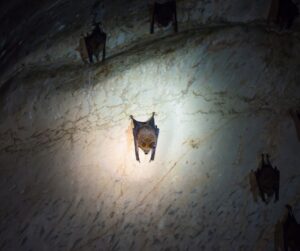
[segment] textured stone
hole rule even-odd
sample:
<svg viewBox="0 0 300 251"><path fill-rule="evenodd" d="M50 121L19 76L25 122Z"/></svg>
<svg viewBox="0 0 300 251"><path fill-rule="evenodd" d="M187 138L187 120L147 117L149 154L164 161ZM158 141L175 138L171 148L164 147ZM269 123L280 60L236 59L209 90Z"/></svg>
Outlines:
<svg viewBox="0 0 300 251"><path fill-rule="evenodd" d="M222 27L209 27L183 32L147 42L146 29L135 25L137 9L132 7L138 1L130 1L128 9L130 15L106 20L112 26L111 39L118 34L122 37L115 40L116 44L130 41L129 33L137 40L141 38L141 45L108 59L105 63L87 67L78 64L62 65L37 65L23 70L10 80L10 85L0 98L0 195L1 205L0 250L244 250L274 250L274 226L281 216L286 203L292 204L299 219L299 144L293 122L288 113L289 108L299 106L299 37L294 33L267 32L262 25L233 24ZM221 4L216 1L179 1L179 9L188 24L193 25L192 19L202 22L217 14L228 16L228 20L248 22L263 15L265 7L258 13L256 1L226 1ZM250 171L258 167L261 152L269 152L272 161L281 171L280 202L267 205L253 200L248 179ZM152 112L156 112L156 122L160 130L155 161L149 164L149 157L141 153L141 164L135 160L130 115L134 115L137 120L147 120ZM107 13L120 11L117 7L108 5ZM62 55L53 49L55 61ZM148 23L140 21L142 27L148 27ZM120 33L124 25L129 32ZM204 3L207 11L201 15ZM35 63L35 56L31 55L30 60ZM61 50L70 44L62 44ZM38 49L35 55L41 55Z"/></svg>

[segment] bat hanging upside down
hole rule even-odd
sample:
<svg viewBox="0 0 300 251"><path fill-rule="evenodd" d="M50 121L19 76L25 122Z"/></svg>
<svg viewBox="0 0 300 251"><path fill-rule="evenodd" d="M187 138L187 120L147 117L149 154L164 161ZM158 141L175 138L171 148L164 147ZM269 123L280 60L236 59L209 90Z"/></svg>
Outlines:
<svg viewBox="0 0 300 251"><path fill-rule="evenodd" d="M279 191L280 175L280 171L279 171L276 166L275 168L271 165L268 153L266 156L266 160L265 162L264 154L262 154L262 158L261 167L257 170L255 171L255 175L260 194L261 199L267 204L268 204L270 198L275 194L275 201L279 201Z"/></svg>
<svg viewBox="0 0 300 251"><path fill-rule="evenodd" d="M290 205L286 205L288 212L287 218L283 224L283 231L284 251L289 251L287 250L294 251L299 251L300 249L300 235L299 237L300 231L300 224L298 224L295 217L291 206Z"/></svg>
<svg viewBox="0 0 300 251"><path fill-rule="evenodd" d="M159 26L165 27L169 25L172 21L174 28L174 32L178 32L177 16L176 5L176 0L171 0L164 3L160 3L156 2L154 4L152 16L150 31L151 34L154 33L154 25L155 23Z"/></svg>
<svg viewBox="0 0 300 251"><path fill-rule="evenodd" d="M159 131L158 127L155 124L154 117L155 113L153 111L151 118L149 119L145 122L141 122L134 119L132 115L129 117L132 119L134 127L133 129L133 133L135 149L136 160L140 162L139 155L139 147L143 150L145 154L148 154L151 150L151 156L150 161L154 160L157 143Z"/></svg>
<svg viewBox="0 0 300 251"><path fill-rule="evenodd" d="M294 0L272 0L271 3L269 12L268 19L269 22L273 22L279 26L281 30L284 29L289 29L291 28L293 24L295 19L299 16L299 10L297 4L295 4Z"/></svg>
<svg viewBox="0 0 300 251"><path fill-rule="evenodd" d="M106 60L105 59L106 53L106 41L107 37L103 30L99 27L100 23L94 23L94 28L91 34L89 34L86 36L81 38L79 42L79 46L75 49L79 52L82 59L84 63L94 63L94 58L95 56L97 62L101 62L99 57L101 52L102 52L102 61Z"/></svg>

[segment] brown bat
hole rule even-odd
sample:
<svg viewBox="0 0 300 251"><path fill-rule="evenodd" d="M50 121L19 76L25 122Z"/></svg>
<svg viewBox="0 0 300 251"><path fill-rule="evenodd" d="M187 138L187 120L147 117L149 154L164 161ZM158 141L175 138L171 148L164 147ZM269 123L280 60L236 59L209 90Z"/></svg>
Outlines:
<svg viewBox="0 0 300 251"><path fill-rule="evenodd" d="M273 22L278 25L281 29L289 29L292 27L294 20L299 14L299 10L296 4L291 0L272 0L268 18L268 20Z"/></svg>
<svg viewBox="0 0 300 251"><path fill-rule="evenodd" d="M141 122L134 119L132 115L130 117L132 120L134 125L133 132L136 160L140 162L139 155L139 147L143 150L145 154L147 154L151 151L152 151L150 161L154 160L157 143L159 133L159 129L158 128L155 124L154 117L155 113L153 111L153 113L150 119L149 119L145 122Z"/></svg>
<svg viewBox="0 0 300 251"><path fill-rule="evenodd" d="M283 237L284 251L300 251L300 224L298 224L295 217L291 206L290 205L286 205L287 211L288 209L288 214L286 219L282 226L283 230Z"/></svg>
<svg viewBox="0 0 300 251"><path fill-rule="evenodd" d="M280 173L276 166L274 169L270 162L268 153L266 156L266 163L264 158L264 154L262 154L262 160L261 167L257 170L255 172L256 181L259 189L259 193L262 200L267 204L268 204L269 200L274 194L275 192L275 198L274 200L275 202L279 200L279 191L280 177Z"/></svg>
<svg viewBox="0 0 300 251"><path fill-rule="evenodd" d="M105 59L106 49L106 42L107 36L99 26L99 23L95 23L95 26L91 34L88 35L80 39L78 48L77 49L79 52L83 61L86 63L94 63L94 58L95 56L97 62L99 62L99 55L102 50L102 61L106 60Z"/></svg>
<svg viewBox="0 0 300 251"><path fill-rule="evenodd" d="M164 27L168 26L170 22L173 22L174 30L176 32L178 32L177 13L176 6L176 0L172 0L164 3L159 3L155 2L153 10L151 23L150 32L152 35L154 32L154 25L156 22L158 26L160 26Z"/></svg>

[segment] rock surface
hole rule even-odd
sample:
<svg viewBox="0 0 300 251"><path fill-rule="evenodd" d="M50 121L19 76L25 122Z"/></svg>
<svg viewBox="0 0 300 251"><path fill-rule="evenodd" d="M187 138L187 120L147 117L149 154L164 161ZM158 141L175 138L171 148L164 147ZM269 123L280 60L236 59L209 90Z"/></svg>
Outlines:
<svg viewBox="0 0 300 251"><path fill-rule="evenodd" d="M79 59L59 61L60 57L70 49L71 36L62 36L63 40L49 49L54 57L45 65L36 60L46 53L42 46L27 57L29 64L2 85L0 100L0 197L1 203L0 250L221 250L274 250L274 227L283 213L285 204L291 204L300 221L300 200L299 141L288 109L300 106L299 36L297 32L275 32L260 24L248 23L264 17L267 4L257 6L261 1L223 1L221 9L216 1L179 1L182 30L176 35L167 30L150 38L146 16L138 11L138 1L129 1L128 15L106 2L106 12L119 13L115 19L105 19L111 32L110 55L106 62L90 66L79 64ZM266 205L259 200L255 201L250 191L249 173L258 167L261 152L269 153L273 164L281 171L280 201ZM140 151L141 163L135 161L130 114L140 121L148 119L156 111L156 122L160 130L155 161L149 164L149 158ZM196 28L197 24L208 22L215 13L233 23L203 26ZM205 15L199 13L205 2ZM131 47L126 44L134 40L135 44ZM69 2L56 1L61 4Z"/></svg>

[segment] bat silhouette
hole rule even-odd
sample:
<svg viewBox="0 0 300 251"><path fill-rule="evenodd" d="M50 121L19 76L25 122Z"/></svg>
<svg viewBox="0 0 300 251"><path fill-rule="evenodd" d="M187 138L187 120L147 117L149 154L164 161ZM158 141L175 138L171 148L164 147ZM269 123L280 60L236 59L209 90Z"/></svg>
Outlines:
<svg viewBox="0 0 300 251"><path fill-rule="evenodd" d="M295 217L291 206L290 205L286 205L288 212L287 218L283 224L283 237L284 251L299 251L300 249L300 224L298 224Z"/></svg>
<svg viewBox="0 0 300 251"><path fill-rule="evenodd" d="M94 58L95 56L97 62L100 62L99 57L100 52L102 51L102 61L106 60L105 59L106 49L106 37L107 39L106 32L105 34L101 28L100 29L99 23L95 23L94 26L95 26L91 34L88 35L80 39L79 44L79 45L76 50L79 51L80 55L82 59L85 63L94 63Z"/></svg>
<svg viewBox="0 0 300 251"><path fill-rule="evenodd" d="M177 15L176 4L176 0L172 0L164 3L159 3L155 2L153 10L151 23L150 32L152 35L154 32L154 25L156 22L158 26L160 26L164 27L168 26L170 22L173 22L175 32L178 32Z"/></svg>
<svg viewBox="0 0 300 251"><path fill-rule="evenodd" d="M261 167L257 170L255 172L256 181L259 189L259 193L262 200L267 204L268 204L269 200L274 194L275 192L275 198L274 200L275 202L279 200L279 189L280 177L280 173L276 166L274 169L270 162L268 153L266 156L266 160L265 162L264 154L262 154L262 158Z"/></svg>
<svg viewBox="0 0 300 251"><path fill-rule="evenodd" d="M268 20L273 22L278 25L281 30L284 29L290 29L292 26L296 17L299 15L299 10L296 4L291 0L272 0L269 12Z"/></svg>

